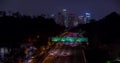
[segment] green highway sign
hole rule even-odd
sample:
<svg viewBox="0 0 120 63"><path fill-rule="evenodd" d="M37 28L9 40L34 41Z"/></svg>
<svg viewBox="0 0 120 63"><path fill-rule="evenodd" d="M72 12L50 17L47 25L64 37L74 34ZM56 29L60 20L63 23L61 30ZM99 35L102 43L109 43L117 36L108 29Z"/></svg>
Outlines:
<svg viewBox="0 0 120 63"><path fill-rule="evenodd" d="M52 40L53 42L57 42L61 40L59 37L53 37Z"/></svg>
<svg viewBox="0 0 120 63"><path fill-rule="evenodd" d="M56 42L88 42L88 38L83 38L71 37L53 37L52 36L51 41Z"/></svg>

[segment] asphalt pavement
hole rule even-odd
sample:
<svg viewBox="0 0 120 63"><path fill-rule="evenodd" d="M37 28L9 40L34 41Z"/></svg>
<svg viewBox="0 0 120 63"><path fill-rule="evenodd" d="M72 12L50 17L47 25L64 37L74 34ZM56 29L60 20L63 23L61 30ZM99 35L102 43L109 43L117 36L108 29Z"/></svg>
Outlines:
<svg viewBox="0 0 120 63"><path fill-rule="evenodd" d="M49 51L48 55L45 57L45 59L42 61L42 63L85 63L86 59L84 58L84 52L83 51L85 51L79 46L72 47L72 46L67 46L67 45L57 46L56 44L55 48ZM52 55L51 53L53 53ZM51 52L52 51L52 52ZM54 52L55 52L55 53Z"/></svg>

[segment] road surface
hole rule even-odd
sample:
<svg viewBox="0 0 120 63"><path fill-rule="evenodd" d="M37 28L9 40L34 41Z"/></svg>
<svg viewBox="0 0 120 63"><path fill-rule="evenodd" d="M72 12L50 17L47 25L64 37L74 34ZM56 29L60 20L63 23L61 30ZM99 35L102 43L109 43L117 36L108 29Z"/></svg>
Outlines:
<svg viewBox="0 0 120 63"><path fill-rule="evenodd" d="M42 62L43 63L86 63L86 61L83 49L82 50L81 46L77 46L73 47L72 46L64 45L60 46L56 45L54 48L47 53L48 54L44 59Z"/></svg>

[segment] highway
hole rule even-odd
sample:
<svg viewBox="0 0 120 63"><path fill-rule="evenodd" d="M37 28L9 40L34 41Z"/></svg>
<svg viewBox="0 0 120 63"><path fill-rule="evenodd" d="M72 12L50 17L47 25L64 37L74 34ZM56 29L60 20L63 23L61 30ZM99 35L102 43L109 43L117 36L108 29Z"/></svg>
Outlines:
<svg viewBox="0 0 120 63"><path fill-rule="evenodd" d="M74 47L66 45L62 45L60 46L56 45L54 48L47 53L48 54L42 62L43 63L86 63L86 59L84 58L84 54L83 50L80 46L76 46Z"/></svg>
<svg viewBox="0 0 120 63"><path fill-rule="evenodd" d="M64 44L66 43L59 44L62 42L58 42L54 45L55 46L51 48L45 55L43 60L39 60L41 61L37 63L86 63L85 52L84 54L84 49L83 49L81 44L77 44L77 46L74 46L72 45L76 42L72 42L74 43L72 44L68 43L70 44ZM71 33L67 32L62 34L60 35L62 36L68 35Z"/></svg>

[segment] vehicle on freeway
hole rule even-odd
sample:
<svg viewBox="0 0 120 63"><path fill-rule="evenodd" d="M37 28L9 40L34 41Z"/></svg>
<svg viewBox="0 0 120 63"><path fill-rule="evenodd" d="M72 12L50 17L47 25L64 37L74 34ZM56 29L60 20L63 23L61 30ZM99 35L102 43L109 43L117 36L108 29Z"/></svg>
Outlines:
<svg viewBox="0 0 120 63"><path fill-rule="evenodd" d="M48 53L51 55L54 55L54 51L52 51Z"/></svg>
<svg viewBox="0 0 120 63"><path fill-rule="evenodd" d="M59 56L64 57L68 57L72 54L68 51L66 51L62 52Z"/></svg>
<svg viewBox="0 0 120 63"><path fill-rule="evenodd" d="M50 55L55 56L57 55L58 51L59 50L54 50L53 52L53 50L49 52Z"/></svg>
<svg viewBox="0 0 120 63"><path fill-rule="evenodd" d="M67 52L68 53L64 53L62 56L69 56L71 54Z"/></svg>
<svg viewBox="0 0 120 63"><path fill-rule="evenodd" d="M74 47L78 46L78 43L74 42L75 43L71 42L69 43L65 43L64 46L65 44L68 48L72 47Z"/></svg>

